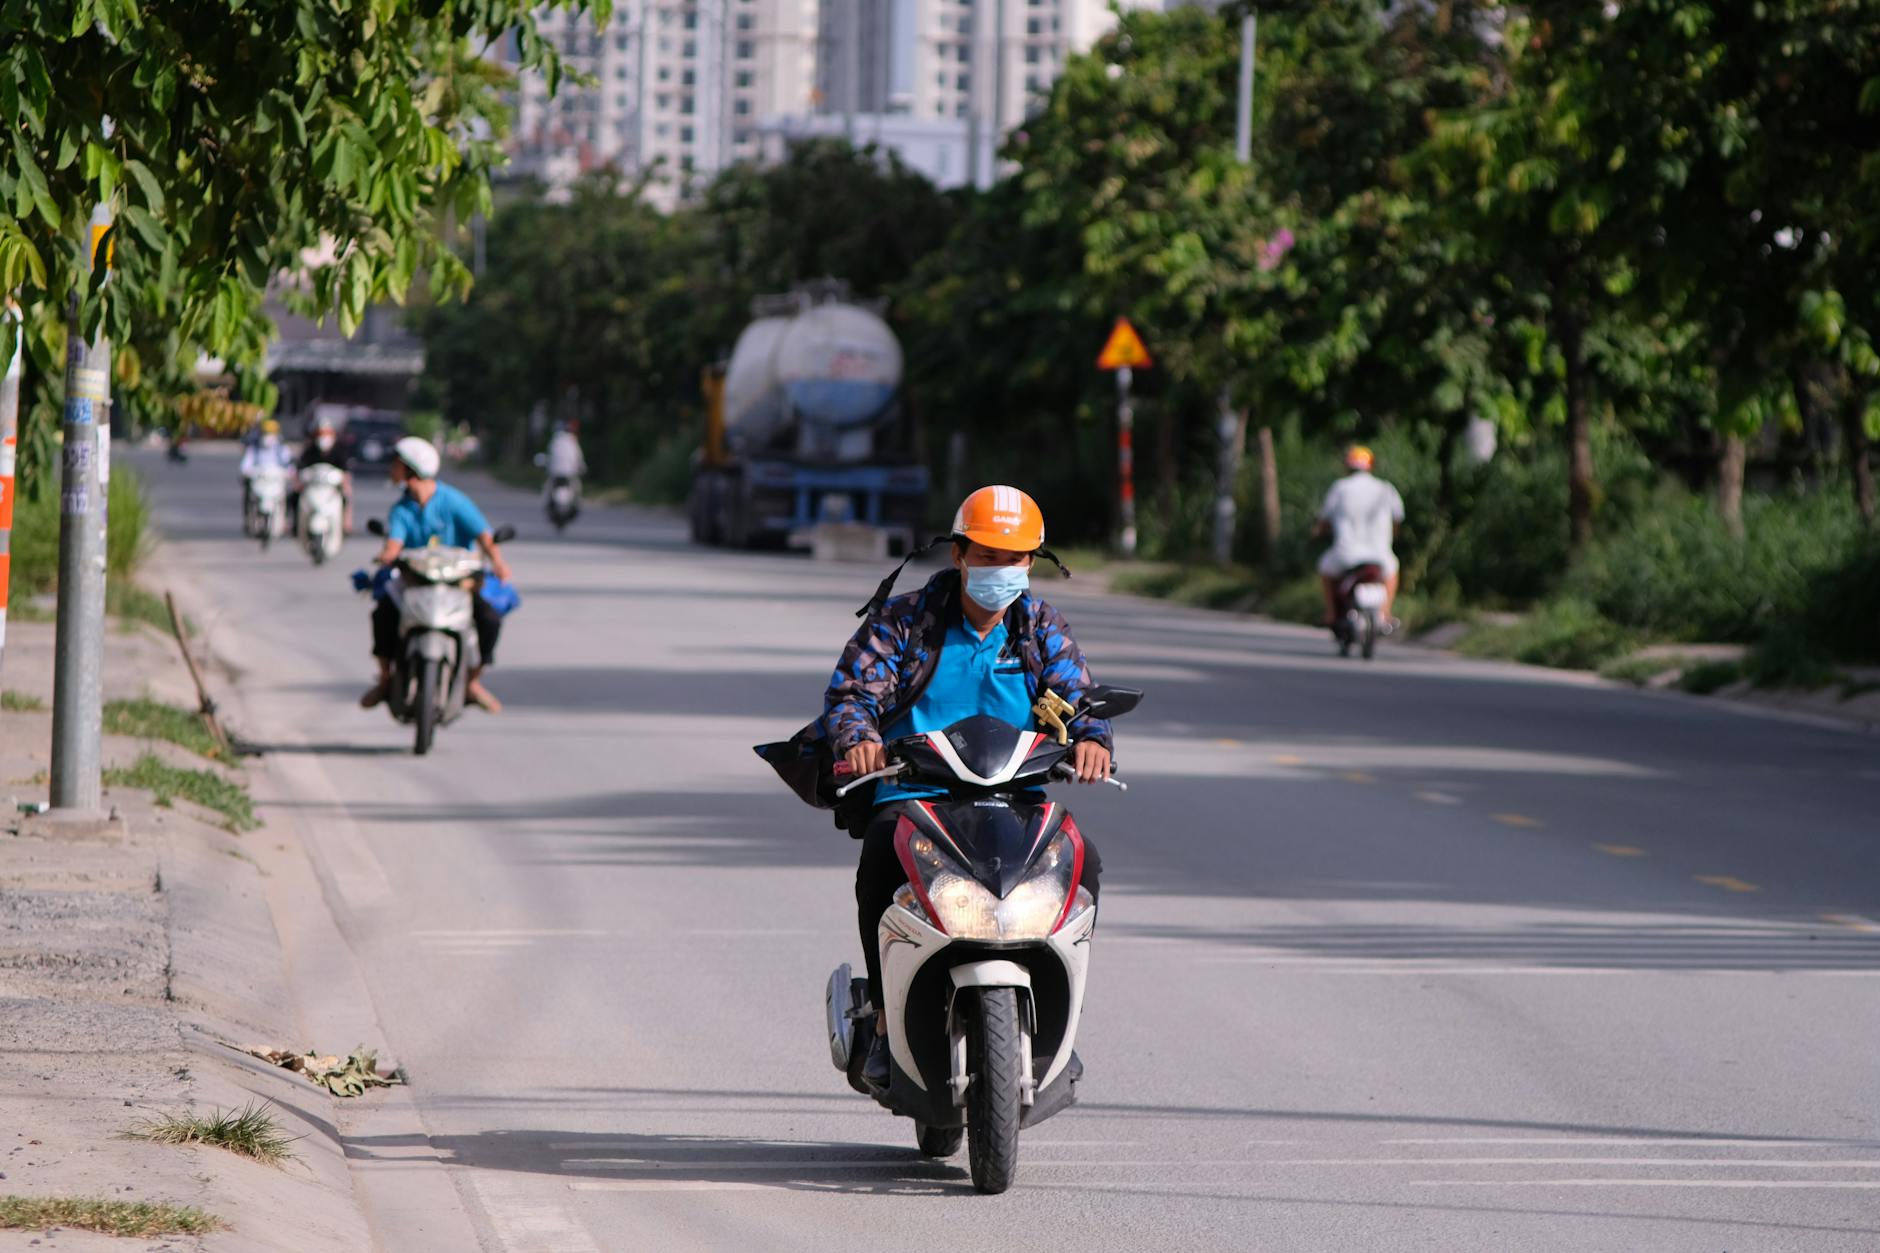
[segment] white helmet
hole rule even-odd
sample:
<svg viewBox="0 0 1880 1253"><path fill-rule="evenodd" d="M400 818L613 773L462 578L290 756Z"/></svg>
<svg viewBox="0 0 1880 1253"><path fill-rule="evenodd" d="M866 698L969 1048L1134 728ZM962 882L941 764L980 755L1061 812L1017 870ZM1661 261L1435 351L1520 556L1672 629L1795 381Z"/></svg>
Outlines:
<svg viewBox="0 0 1880 1253"><path fill-rule="evenodd" d="M441 460L438 450L430 441L414 436L407 436L398 440L394 446L394 456L407 466L419 479L433 479L437 476Z"/></svg>

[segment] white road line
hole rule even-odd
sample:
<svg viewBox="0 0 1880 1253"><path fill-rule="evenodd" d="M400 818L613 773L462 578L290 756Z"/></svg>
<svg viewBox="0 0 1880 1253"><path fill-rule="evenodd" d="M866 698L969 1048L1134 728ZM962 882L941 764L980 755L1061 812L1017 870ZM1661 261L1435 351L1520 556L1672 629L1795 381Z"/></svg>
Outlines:
<svg viewBox="0 0 1880 1253"><path fill-rule="evenodd" d="M1447 805L1458 805L1462 803L1461 798L1448 793L1430 790L1413 792L1413 798L1429 803Z"/></svg>
<svg viewBox="0 0 1880 1253"><path fill-rule="evenodd" d="M1880 1190L1880 1181L1772 1180L1636 1179L1583 1179L1522 1180L1412 1180L1412 1186L1447 1187L1625 1187L1771 1189L1839 1189Z"/></svg>
<svg viewBox="0 0 1880 1253"><path fill-rule="evenodd" d="M1880 1141L1862 1140L1839 1140L1660 1137L1444 1137L1440 1138L1394 1138L1381 1140L1385 1145L1497 1145L1678 1146L1696 1148L1721 1147L1783 1148L1819 1148L1840 1150L1880 1148Z"/></svg>
<svg viewBox="0 0 1880 1253"><path fill-rule="evenodd" d="M577 1182L567 1185L571 1191L590 1192L663 1192L772 1191L771 1184L732 1181L647 1179L643 1180L626 1180Z"/></svg>
<svg viewBox="0 0 1880 1253"><path fill-rule="evenodd" d="M1173 1157L1162 1159L1027 1160L1028 1167L1090 1169L1117 1168L1190 1169L1242 1168L1256 1170L1280 1167L1336 1166L1409 1167L1462 1166L1544 1166L1581 1165L1590 1167L1631 1166L1662 1168L1722 1168L1880 1170L1880 1160L1811 1161L1666 1158L1480 1158L1308 1158L1274 1159L1244 1158L1190 1159ZM678 1170L748 1173L810 1173L833 1170L902 1170L930 1164L910 1157L869 1159L834 1159L782 1162L767 1160L709 1160L678 1162L656 1159L566 1158L565 1165L598 1170L653 1173Z"/></svg>
<svg viewBox="0 0 1880 1253"><path fill-rule="evenodd" d="M469 1177L504 1253L602 1253L599 1247L566 1208L544 1193L540 1186L469 1172Z"/></svg>
<svg viewBox="0 0 1880 1253"><path fill-rule="evenodd" d="M427 929L412 931L411 935L420 939L444 938L451 939L485 939L505 937L558 937L567 936L592 937L608 935L608 931L595 929Z"/></svg>

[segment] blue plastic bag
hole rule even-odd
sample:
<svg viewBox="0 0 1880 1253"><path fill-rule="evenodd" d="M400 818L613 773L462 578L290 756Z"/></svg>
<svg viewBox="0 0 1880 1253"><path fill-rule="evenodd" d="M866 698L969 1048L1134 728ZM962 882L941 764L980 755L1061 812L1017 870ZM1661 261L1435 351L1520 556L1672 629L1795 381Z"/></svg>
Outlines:
<svg viewBox="0 0 1880 1253"><path fill-rule="evenodd" d="M350 576L352 585L355 591L366 591L369 587L375 600L384 598L387 587L395 569L390 566L383 566L369 573L365 568L356 569Z"/></svg>
<svg viewBox="0 0 1880 1253"><path fill-rule="evenodd" d="M506 616L521 605L521 598L513 584L487 571L481 581L479 596L500 616Z"/></svg>

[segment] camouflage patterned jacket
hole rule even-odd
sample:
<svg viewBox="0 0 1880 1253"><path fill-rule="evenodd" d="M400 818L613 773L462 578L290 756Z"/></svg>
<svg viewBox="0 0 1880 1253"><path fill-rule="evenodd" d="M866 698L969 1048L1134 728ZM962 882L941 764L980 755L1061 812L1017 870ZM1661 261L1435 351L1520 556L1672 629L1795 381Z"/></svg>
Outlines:
<svg viewBox="0 0 1880 1253"><path fill-rule="evenodd" d="M947 627L958 610L960 579L956 569L936 573L923 588L893 598L867 619L845 647L825 694L825 714L785 743L760 746L757 750L806 802L826 808L834 804L829 771L834 761L859 743L881 740L881 730L917 702L934 674ZM1070 701L1094 684L1089 669L1060 612L1028 592L1007 610L1005 622L1024 669L1032 698L1049 689ZM1091 740L1113 749L1110 723L1084 717L1070 724L1074 740Z"/></svg>

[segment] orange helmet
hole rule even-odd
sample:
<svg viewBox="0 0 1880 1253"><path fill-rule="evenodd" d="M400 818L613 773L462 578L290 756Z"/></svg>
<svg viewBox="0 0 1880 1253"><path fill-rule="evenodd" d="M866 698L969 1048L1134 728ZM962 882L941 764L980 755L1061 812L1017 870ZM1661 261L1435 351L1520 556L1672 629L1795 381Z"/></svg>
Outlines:
<svg viewBox="0 0 1880 1253"><path fill-rule="evenodd" d="M1030 496L1016 487L999 485L980 488L969 495L960 506L953 521L952 534L991 548L1032 553L1044 544L1045 533L1042 512Z"/></svg>
<svg viewBox="0 0 1880 1253"><path fill-rule="evenodd" d="M1347 450L1345 456L1345 463L1348 468L1355 471L1370 471L1374 466L1375 458L1372 450L1367 446L1360 444L1353 444Z"/></svg>

